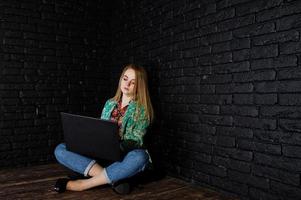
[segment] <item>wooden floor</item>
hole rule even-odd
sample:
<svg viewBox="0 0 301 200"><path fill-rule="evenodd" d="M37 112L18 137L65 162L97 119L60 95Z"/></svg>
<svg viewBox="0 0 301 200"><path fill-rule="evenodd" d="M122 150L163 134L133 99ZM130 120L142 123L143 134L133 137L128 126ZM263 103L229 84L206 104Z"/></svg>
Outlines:
<svg viewBox="0 0 301 200"><path fill-rule="evenodd" d="M203 188L190 185L178 179L170 177L166 177L158 181L143 184L142 187L134 188L130 194L126 195L119 195L113 192L113 190L108 186L97 187L83 192L74 192L70 191L60 194L53 191L53 186L56 180L61 177L66 177L67 172L66 169L57 164L51 164L47 165L44 165L32 167L4 170L0 170L0 200L9 199L9 200L24 199L48 199L68 199L73 200L77 199L86 200L113 200L122 199L126 200L130 199L139 200L168 200L172 199L191 200L232 200L233 198L224 196L214 191Z"/></svg>

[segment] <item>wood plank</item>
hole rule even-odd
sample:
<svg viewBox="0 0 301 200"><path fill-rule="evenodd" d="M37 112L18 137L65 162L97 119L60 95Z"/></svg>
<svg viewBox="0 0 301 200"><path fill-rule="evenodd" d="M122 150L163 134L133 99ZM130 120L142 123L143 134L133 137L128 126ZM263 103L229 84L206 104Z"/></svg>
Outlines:
<svg viewBox="0 0 301 200"><path fill-rule="evenodd" d="M0 187L0 200L5 199L9 200L14 199L45 199L49 200L60 199L72 200L77 199L117 200L121 199L126 200L164 200L177 199L186 200L190 199L209 200L234 200L234 198L224 196L214 191L200 187L192 186L181 180L170 177L166 177L161 180L143 184L143 187L134 188L132 192L128 195L119 195L113 192L109 185L94 188L87 191L79 192L66 191L65 193L59 194L54 191L53 187L56 180L61 177L65 177L68 171L63 167L57 164L50 164L48 165L44 165L32 167L14 169L4 170L0 170L0 180L6 180L1 182Z"/></svg>
<svg viewBox="0 0 301 200"><path fill-rule="evenodd" d="M49 165L44 165L29 167L12 169L2 170L0 172L0 180L5 180L5 183L0 183L0 187L12 184L20 183L20 182L36 180L45 179L53 177L60 177L65 176L67 171L66 168L60 165L56 164L47 164Z"/></svg>

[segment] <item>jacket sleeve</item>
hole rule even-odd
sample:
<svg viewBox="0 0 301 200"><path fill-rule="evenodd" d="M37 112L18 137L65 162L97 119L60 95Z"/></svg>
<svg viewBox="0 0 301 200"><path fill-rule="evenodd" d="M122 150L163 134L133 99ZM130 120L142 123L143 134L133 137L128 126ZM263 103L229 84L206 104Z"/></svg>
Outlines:
<svg viewBox="0 0 301 200"><path fill-rule="evenodd" d="M127 130L129 131L124 137L124 139L120 144L121 151L126 152L128 152L134 149L145 148L144 144L143 143L143 138L147 131L149 124L148 120L144 117L134 122L133 127L131 130Z"/></svg>
<svg viewBox="0 0 301 200"><path fill-rule="evenodd" d="M99 118L103 119L107 119L106 118L105 116L108 109L109 100L107 100L102 110L101 117Z"/></svg>

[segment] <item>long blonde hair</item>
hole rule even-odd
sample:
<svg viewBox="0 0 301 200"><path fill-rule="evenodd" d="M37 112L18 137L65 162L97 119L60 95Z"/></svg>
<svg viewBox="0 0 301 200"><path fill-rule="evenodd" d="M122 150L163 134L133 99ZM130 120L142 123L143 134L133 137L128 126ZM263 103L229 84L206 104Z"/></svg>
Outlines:
<svg viewBox="0 0 301 200"><path fill-rule="evenodd" d="M145 110L145 114L149 122L152 122L154 117L153 109L149 94L148 87L148 81L147 74L144 68L133 64L129 64L124 67L124 68L120 77L119 81L118 88L115 95L112 99L113 99L118 102L121 100L122 94L120 87L121 83L123 77L125 72L129 69L133 69L135 72L135 80L134 93L133 100L137 102L139 106L143 106Z"/></svg>

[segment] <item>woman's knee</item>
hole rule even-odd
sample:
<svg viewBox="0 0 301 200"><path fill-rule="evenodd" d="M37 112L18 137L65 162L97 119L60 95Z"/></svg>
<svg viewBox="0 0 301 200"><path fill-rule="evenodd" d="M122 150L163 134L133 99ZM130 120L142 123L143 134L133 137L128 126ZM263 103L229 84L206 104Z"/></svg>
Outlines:
<svg viewBox="0 0 301 200"><path fill-rule="evenodd" d="M138 165L136 166L142 167L148 162L149 158L149 157L145 150L139 149L135 149L137 150L134 150L130 152L129 153L129 157L132 157L133 161Z"/></svg>
<svg viewBox="0 0 301 200"><path fill-rule="evenodd" d="M57 159L61 158L62 156L63 158L64 153L66 150L66 145L63 143L59 143L61 144L57 145L54 151L54 154Z"/></svg>

